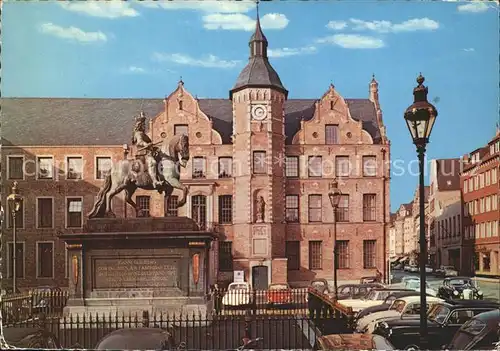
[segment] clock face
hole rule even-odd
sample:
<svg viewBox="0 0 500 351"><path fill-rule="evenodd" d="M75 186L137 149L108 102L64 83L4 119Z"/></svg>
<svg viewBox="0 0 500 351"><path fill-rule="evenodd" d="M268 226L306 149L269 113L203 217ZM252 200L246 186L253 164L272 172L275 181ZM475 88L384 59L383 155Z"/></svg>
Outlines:
<svg viewBox="0 0 500 351"><path fill-rule="evenodd" d="M267 111L265 106L263 105L253 105L251 110L252 118L259 121L265 119L267 115Z"/></svg>

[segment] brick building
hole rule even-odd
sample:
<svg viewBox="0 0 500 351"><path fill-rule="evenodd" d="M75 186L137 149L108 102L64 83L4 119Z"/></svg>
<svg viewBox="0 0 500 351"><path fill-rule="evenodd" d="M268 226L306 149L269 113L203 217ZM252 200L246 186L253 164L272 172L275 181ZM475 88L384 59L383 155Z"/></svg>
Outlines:
<svg viewBox="0 0 500 351"><path fill-rule="evenodd" d="M461 218L460 213L457 213L456 204L460 202L460 186L459 177L461 166L459 158L452 159L440 159L432 160L430 166L430 191L429 206L430 228L430 246L429 250L430 258L430 263L436 267L443 265L454 265L460 261L460 238ZM459 265L455 267L459 270Z"/></svg>
<svg viewBox="0 0 500 351"><path fill-rule="evenodd" d="M462 210L464 218L463 223L462 267L464 272L472 274L500 276L500 268L499 254L500 242L499 235L500 213L499 209L500 145L500 131L497 130L496 136L485 146L473 151L468 155L464 156L464 163L460 178L463 205Z"/></svg>
<svg viewBox="0 0 500 351"><path fill-rule="evenodd" d="M261 281L304 283L315 277L333 279L333 213L328 196L332 178L337 177L343 194L338 215L339 280L350 280L373 274L377 268L384 272L386 245L386 224L389 220L389 167L384 167L390 158L390 145L387 139L378 98L378 84L373 77L369 85L369 96L365 99L344 99L332 84L319 99L288 99L288 92L267 57L268 43L257 20L256 29L250 40L250 58L229 93L229 99L196 99L181 80L173 92L163 99L2 98L2 126L4 199L13 182L17 180L25 202L18 218L18 285L22 288L38 285L66 285L65 244L57 239L56 234L83 225L110 164L123 159L133 128L134 118L142 109L149 118L148 133L154 143L182 132L190 138L191 159L180 178L190 189L187 205L177 209L175 195L168 204L157 192L136 191L135 200L149 216L189 215L201 225L218 232L220 239L212 248L219 281L231 280L233 270L244 270L247 281L255 282L257 275ZM4 268L7 276L12 275L12 221L8 217L4 234L7 263ZM117 216L135 216L134 212L123 204L123 194L114 198L114 211ZM265 203L263 220L257 216L257 201L261 196Z"/></svg>

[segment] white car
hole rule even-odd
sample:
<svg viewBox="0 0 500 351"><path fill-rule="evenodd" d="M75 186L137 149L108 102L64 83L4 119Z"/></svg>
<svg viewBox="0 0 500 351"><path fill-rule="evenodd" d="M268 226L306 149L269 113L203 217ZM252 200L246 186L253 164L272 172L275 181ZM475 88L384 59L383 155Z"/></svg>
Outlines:
<svg viewBox="0 0 500 351"><path fill-rule="evenodd" d="M340 300L339 303L344 306L352 308L353 312L358 312L366 308L379 305L383 303L388 296L392 294L402 290L396 289L373 289L366 295L362 298L358 299L352 299Z"/></svg>
<svg viewBox="0 0 500 351"><path fill-rule="evenodd" d="M227 291L225 295L223 296L222 301L223 305L228 306L238 306L247 305L251 303L253 299L252 296L252 292L249 284L245 282L241 282L237 283L230 283Z"/></svg>
<svg viewBox="0 0 500 351"><path fill-rule="evenodd" d="M433 268L431 266L427 266L426 264L425 268L425 272L428 273L433 273Z"/></svg>
<svg viewBox="0 0 500 351"><path fill-rule="evenodd" d="M414 290L418 292L420 292L420 287L421 283L420 280L410 280L405 283L405 288L410 290ZM427 294L435 297L436 295L437 297L437 292L436 290L431 288L427 282L426 283L426 292Z"/></svg>
<svg viewBox="0 0 500 351"><path fill-rule="evenodd" d="M361 333L373 333L375 326L382 321L394 318L398 318L404 315L416 315L420 313L420 296L410 296L399 299L396 299L388 310L373 313L358 320L356 327L356 332ZM445 301L436 297L427 296L427 311L433 304Z"/></svg>
<svg viewBox="0 0 500 351"><path fill-rule="evenodd" d="M417 265L411 265L409 268L409 272L415 273L420 271L419 270L419 269Z"/></svg>

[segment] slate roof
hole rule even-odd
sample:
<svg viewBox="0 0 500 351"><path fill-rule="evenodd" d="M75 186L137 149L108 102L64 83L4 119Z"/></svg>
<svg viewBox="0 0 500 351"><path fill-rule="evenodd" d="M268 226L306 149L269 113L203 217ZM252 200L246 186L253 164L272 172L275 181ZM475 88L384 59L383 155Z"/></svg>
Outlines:
<svg viewBox="0 0 500 351"><path fill-rule="evenodd" d="M134 118L142 108L148 117L157 116L164 108L163 99L110 99L64 98L1 98L0 102L1 108L1 129L2 145L38 146L47 145L121 145L129 142L133 130ZM224 144L230 144L232 132L232 102L228 99L198 99L200 109L213 120L213 126L221 135ZM316 99L290 99L285 102L285 122L286 144L290 144L300 127L300 119L309 120L314 116ZM372 137L377 145L381 141L379 128L377 127L375 106L369 99L346 99L353 119L363 121L363 127Z"/></svg>
<svg viewBox="0 0 500 351"><path fill-rule="evenodd" d="M230 94L231 99L231 94L246 87L273 87L287 95L288 93L281 81L278 74L274 69L266 57L258 56L250 58L248 64L243 69L239 75L234 86L233 87Z"/></svg>
<svg viewBox="0 0 500 351"><path fill-rule="evenodd" d="M436 160L437 165L436 169L437 177L437 186L439 191L447 191L460 190L460 179L461 163L459 158L454 158L452 159L440 159Z"/></svg>

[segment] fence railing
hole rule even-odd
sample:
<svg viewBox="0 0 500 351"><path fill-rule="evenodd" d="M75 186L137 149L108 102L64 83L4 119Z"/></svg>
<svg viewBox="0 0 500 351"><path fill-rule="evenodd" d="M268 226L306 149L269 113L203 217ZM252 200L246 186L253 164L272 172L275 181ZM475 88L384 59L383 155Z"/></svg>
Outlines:
<svg viewBox="0 0 500 351"><path fill-rule="evenodd" d="M46 316L58 316L62 315L63 308L65 307L68 299L68 293L64 291L38 292L35 291L24 294L19 294L9 295L2 297L0 306L4 323L9 323L33 318L40 314L44 314Z"/></svg>
<svg viewBox="0 0 500 351"><path fill-rule="evenodd" d="M43 314L38 318L12 324L7 328L28 327L42 328L53 333L63 348L68 348L77 345L89 349L94 349L102 338L115 330L131 328L161 328L167 330L171 336L168 341L174 343L174 349L183 342L187 350L226 350L235 349L242 345L244 339L263 338L255 348L260 349L312 349L317 335L310 319L304 316L256 316L252 315L240 316L195 315L179 315L155 314L150 316L148 312L144 311L143 315L122 315L88 314L58 318L43 318ZM117 345L117 350L125 347Z"/></svg>
<svg viewBox="0 0 500 351"><path fill-rule="evenodd" d="M247 313L247 311L255 315L265 314L284 315L294 314L295 315L306 315L308 308L307 302L308 300L308 288L297 288L299 289L275 290L218 289L211 292L211 296L214 304L214 310L217 315L242 315Z"/></svg>

